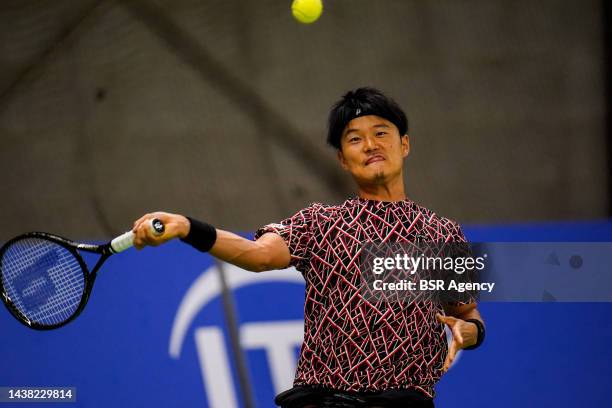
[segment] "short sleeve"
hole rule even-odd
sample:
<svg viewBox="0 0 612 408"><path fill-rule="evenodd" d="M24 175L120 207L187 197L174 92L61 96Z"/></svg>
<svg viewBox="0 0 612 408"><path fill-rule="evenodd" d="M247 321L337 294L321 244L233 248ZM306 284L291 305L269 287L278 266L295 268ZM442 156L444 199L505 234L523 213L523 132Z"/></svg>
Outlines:
<svg viewBox="0 0 612 408"><path fill-rule="evenodd" d="M447 221L450 223L449 230L450 241L452 242L463 243L467 243L468 242L464 234L462 229L458 223L454 221L450 220Z"/></svg>
<svg viewBox="0 0 612 408"><path fill-rule="evenodd" d="M452 256L456 258L474 258L474 254L470 244L466 238L462 229L457 222L449 220L451 224L449 230ZM478 297L478 292L465 290L465 292L458 294L455 293L456 298L454 302L449 302L449 304L455 306L473 303L477 303ZM465 283L475 283L479 281L478 272L479 271L474 270L465 272L461 275L461 281Z"/></svg>
<svg viewBox="0 0 612 408"><path fill-rule="evenodd" d="M277 223L268 224L258 229L255 233L254 240L259 239L263 234L271 232L280 235L284 240L288 247L291 256L290 265L295 266L298 270L302 270L310 258L312 234L311 229L311 225L313 208L312 206L301 210L292 216Z"/></svg>

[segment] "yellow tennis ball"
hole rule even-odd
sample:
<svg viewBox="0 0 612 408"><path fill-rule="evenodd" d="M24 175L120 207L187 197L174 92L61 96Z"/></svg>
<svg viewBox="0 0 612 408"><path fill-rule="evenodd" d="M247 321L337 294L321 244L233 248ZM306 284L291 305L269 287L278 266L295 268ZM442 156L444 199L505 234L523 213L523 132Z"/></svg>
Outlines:
<svg viewBox="0 0 612 408"><path fill-rule="evenodd" d="M321 0L294 0L292 4L292 13L296 20L302 23L307 24L315 22L319 18L322 13L323 9L323 5Z"/></svg>

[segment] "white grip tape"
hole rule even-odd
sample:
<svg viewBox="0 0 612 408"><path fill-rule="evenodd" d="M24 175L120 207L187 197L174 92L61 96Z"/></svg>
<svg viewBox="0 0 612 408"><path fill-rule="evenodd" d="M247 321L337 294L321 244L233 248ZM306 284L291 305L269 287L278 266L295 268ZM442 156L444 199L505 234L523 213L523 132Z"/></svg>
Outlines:
<svg viewBox="0 0 612 408"><path fill-rule="evenodd" d="M113 239L110 244L111 248L114 253L119 253L124 251L130 248L134 245L134 240L135 234L131 231L129 231ZM153 220L151 220L150 225L151 232L155 235L160 235L164 232L158 232L153 225Z"/></svg>
<svg viewBox="0 0 612 408"><path fill-rule="evenodd" d="M131 231L129 231L117 237L112 240L110 245L113 251L113 252L117 253L122 252L130 248L134 245L134 240L135 234Z"/></svg>

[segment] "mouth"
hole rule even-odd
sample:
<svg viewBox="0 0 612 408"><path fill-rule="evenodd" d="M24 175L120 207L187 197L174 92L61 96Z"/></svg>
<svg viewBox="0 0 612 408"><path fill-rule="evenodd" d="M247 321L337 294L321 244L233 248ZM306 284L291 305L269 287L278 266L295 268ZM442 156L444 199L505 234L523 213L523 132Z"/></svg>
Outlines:
<svg viewBox="0 0 612 408"><path fill-rule="evenodd" d="M386 160L382 155L374 155L366 160L365 165L367 166L373 163Z"/></svg>

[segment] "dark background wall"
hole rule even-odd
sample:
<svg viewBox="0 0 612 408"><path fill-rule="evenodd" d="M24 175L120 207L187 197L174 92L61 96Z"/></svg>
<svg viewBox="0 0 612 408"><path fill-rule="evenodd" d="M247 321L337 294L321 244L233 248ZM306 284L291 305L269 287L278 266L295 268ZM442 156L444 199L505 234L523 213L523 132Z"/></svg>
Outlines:
<svg viewBox="0 0 612 408"><path fill-rule="evenodd" d="M410 198L460 222L474 223L607 218L610 200L605 121L604 19L601 1L467 1L343 0L327 1L322 19L311 26L299 25L290 15L290 1L186 0L165 2L127 1L11 1L0 4L0 171L3 177L0 205L0 241L27 230L40 229L78 238L104 238L124 230L144 212L160 209L192 214L226 229L245 231L282 218L313 201L338 202L354 192L350 179L336 166L334 152L323 143L328 109L343 92L362 85L378 86L404 105L411 121L412 152L407 161L406 179Z"/></svg>

